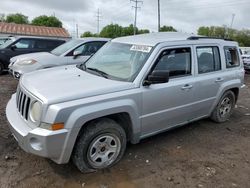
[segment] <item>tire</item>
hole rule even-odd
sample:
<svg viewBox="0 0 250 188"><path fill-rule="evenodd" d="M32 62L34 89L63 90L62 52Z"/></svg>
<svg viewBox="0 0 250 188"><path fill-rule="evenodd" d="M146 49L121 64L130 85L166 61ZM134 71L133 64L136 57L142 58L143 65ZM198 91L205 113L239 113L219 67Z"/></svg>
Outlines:
<svg viewBox="0 0 250 188"><path fill-rule="evenodd" d="M86 126L77 140L74 149L72 156L73 162L80 171L84 173L93 172L99 169L103 169L108 168L119 162L124 154L126 147L126 134L123 128L113 120L107 118L104 118L94 121L93 121Z"/></svg>
<svg viewBox="0 0 250 188"><path fill-rule="evenodd" d="M224 93L216 107L212 113L210 118L214 121L218 123L221 123L227 121L230 117L232 113L235 106L236 99L235 98L235 94L230 90Z"/></svg>
<svg viewBox="0 0 250 188"><path fill-rule="evenodd" d="M2 63L0 61L0 75L2 75L4 70L4 67Z"/></svg>

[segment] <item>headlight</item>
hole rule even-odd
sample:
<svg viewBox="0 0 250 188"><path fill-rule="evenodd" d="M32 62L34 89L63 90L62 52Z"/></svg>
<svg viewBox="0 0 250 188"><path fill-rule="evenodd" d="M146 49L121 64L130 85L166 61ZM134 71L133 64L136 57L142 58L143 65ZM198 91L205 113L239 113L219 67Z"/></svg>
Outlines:
<svg viewBox="0 0 250 188"><path fill-rule="evenodd" d="M33 59L28 59L24 60L21 60L16 63L19 65L28 65L35 64L37 61Z"/></svg>
<svg viewBox="0 0 250 188"><path fill-rule="evenodd" d="M41 116L42 108L42 104L39 102L37 101L33 103L31 107L30 113L30 117L33 122L36 122L40 120Z"/></svg>

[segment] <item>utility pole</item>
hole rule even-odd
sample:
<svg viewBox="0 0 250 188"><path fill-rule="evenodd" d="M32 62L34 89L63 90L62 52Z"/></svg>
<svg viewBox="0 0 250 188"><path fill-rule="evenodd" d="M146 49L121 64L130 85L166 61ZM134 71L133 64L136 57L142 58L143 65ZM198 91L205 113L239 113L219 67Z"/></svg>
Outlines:
<svg viewBox="0 0 250 188"><path fill-rule="evenodd" d="M99 34L99 31L100 27L99 29L100 25L100 21L101 15L98 7L96 18L97 16L97 34Z"/></svg>
<svg viewBox="0 0 250 188"><path fill-rule="evenodd" d="M235 16L234 12L232 15L231 25L230 23L230 28L232 29L233 24Z"/></svg>
<svg viewBox="0 0 250 188"><path fill-rule="evenodd" d="M158 32L160 32L160 0L158 0Z"/></svg>
<svg viewBox="0 0 250 188"><path fill-rule="evenodd" d="M137 17L137 10L141 8L141 7L138 6L139 3L143 3L143 1L139 0L130 0L131 3L131 1L135 3L135 4L136 5L131 7L135 9L135 13L134 28L134 35L136 35L136 31Z"/></svg>
<svg viewBox="0 0 250 188"><path fill-rule="evenodd" d="M78 24L76 24L76 38L78 38Z"/></svg>
<svg viewBox="0 0 250 188"><path fill-rule="evenodd" d="M230 25L227 29L227 36L229 39L230 35L230 28L232 33L231 33L232 35L233 31L232 29L235 16L234 12L232 15L232 19Z"/></svg>

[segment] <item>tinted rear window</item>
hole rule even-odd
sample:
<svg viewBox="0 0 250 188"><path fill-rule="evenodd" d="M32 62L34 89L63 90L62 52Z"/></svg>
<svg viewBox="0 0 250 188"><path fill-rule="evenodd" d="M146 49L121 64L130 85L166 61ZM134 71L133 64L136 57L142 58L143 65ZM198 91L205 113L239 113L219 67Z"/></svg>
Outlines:
<svg viewBox="0 0 250 188"><path fill-rule="evenodd" d="M42 49L51 49L51 50L64 43L64 41L54 40L38 40L37 39L35 48Z"/></svg>

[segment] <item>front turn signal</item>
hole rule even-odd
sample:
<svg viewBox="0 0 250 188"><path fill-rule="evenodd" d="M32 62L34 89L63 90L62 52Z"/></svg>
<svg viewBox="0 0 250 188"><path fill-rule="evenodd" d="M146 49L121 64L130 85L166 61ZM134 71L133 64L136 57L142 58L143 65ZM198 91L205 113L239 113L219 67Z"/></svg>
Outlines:
<svg viewBox="0 0 250 188"><path fill-rule="evenodd" d="M41 123L40 128L41 128L54 131L63 129L64 127L64 123L57 123L51 124L45 123Z"/></svg>
<svg viewBox="0 0 250 188"><path fill-rule="evenodd" d="M64 128L64 123L56 123L51 125L51 130L56 131L54 130L59 130Z"/></svg>

